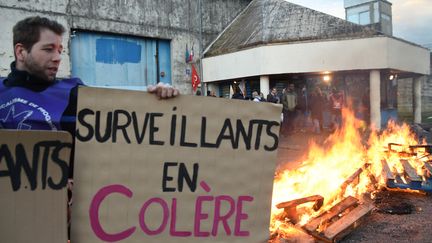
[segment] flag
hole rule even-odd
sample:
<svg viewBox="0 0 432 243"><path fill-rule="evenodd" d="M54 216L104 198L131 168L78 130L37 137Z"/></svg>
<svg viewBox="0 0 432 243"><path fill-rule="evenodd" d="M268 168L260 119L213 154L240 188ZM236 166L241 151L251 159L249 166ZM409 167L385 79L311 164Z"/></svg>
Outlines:
<svg viewBox="0 0 432 243"><path fill-rule="evenodd" d="M192 48L189 54L189 62L192 62L194 57L194 50L192 45Z"/></svg>
<svg viewBox="0 0 432 243"><path fill-rule="evenodd" d="M185 62L188 63L189 62L190 54L189 53L187 44L186 43L185 57Z"/></svg>
<svg viewBox="0 0 432 243"><path fill-rule="evenodd" d="M197 90L198 86L200 83L200 79L196 70L193 64L192 65L192 83L193 91L195 92Z"/></svg>

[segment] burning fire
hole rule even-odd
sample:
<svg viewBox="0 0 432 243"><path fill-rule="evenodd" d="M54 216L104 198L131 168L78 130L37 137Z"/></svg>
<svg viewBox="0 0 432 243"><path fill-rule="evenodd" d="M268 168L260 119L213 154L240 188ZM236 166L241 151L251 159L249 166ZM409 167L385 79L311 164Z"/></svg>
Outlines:
<svg viewBox="0 0 432 243"><path fill-rule="evenodd" d="M347 196L352 196L361 200L365 194L374 191L377 187L385 186L385 180L382 175L382 165L381 160L385 158L391 170L396 173L403 173L403 168L399 162L400 158L407 158L420 175L422 165L422 161L418 159L418 155L426 151L419 151L416 157L404 152L410 149L402 146L418 144L414 134L410 132L409 126L405 124L399 125L393 122L389 123L386 130L380 133L373 132L369 134L363 129L362 122L355 117L352 111L345 109L342 115L344 121L341 128L328 137L323 146L311 143L309 147L307 157L297 169L281 171L276 174L273 191L270 232L273 234L277 232L281 235L289 234L293 229L289 226L294 224L302 226L312 218L317 216L330 208ZM292 222L284 216L284 210L276 207L278 203L318 195L324 198L323 206L316 211L312 208L313 202L298 205L296 209L299 218L298 222ZM354 185L344 185L345 181L360 169L364 172L360 174L358 183ZM393 144L390 149L389 144Z"/></svg>
<svg viewBox="0 0 432 243"><path fill-rule="evenodd" d="M418 143L414 134L412 134L407 124L398 125L394 122L390 121L386 130L384 130L380 136L375 133L371 134L369 141L370 147L367 152L367 156L371 164L373 173L377 178L381 174L382 168L381 159L385 157L391 170L400 174L403 174L403 168L399 160L404 157L408 158L412 157L403 151L409 151L408 145L417 145ZM416 169L418 173L422 173L422 164L413 157L409 162ZM390 147L395 153L383 152L389 150L389 144L394 144ZM379 183L386 183L382 179Z"/></svg>

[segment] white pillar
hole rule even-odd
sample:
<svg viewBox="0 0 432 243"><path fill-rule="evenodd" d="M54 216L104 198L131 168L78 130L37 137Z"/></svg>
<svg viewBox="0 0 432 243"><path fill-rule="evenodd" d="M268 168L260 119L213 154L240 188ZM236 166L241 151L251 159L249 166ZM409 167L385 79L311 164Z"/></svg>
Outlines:
<svg viewBox="0 0 432 243"><path fill-rule="evenodd" d="M423 76L419 76L421 77L414 78L413 81L413 102L414 122L417 123L421 123L422 119L421 114L422 109L421 106L421 92Z"/></svg>
<svg viewBox="0 0 432 243"><path fill-rule="evenodd" d="M380 71L376 70L372 70L371 72L370 70L370 123L372 127L378 130L382 129L381 128L381 109L380 105L381 101L380 94Z"/></svg>
<svg viewBox="0 0 432 243"><path fill-rule="evenodd" d="M264 97L268 97L266 96L268 95L270 90L269 83L269 76L260 76L260 93L261 91L264 95Z"/></svg>

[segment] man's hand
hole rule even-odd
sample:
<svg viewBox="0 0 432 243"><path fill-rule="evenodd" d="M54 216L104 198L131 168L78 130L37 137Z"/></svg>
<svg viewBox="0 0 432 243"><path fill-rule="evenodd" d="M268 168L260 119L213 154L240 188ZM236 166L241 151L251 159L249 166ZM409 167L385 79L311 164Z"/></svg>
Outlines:
<svg viewBox="0 0 432 243"><path fill-rule="evenodd" d="M147 87L147 91L150 93L154 93L155 94L161 99L171 98L179 95L179 90L171 86L171 85L160 82L156 85L150 85Z"/></svg>

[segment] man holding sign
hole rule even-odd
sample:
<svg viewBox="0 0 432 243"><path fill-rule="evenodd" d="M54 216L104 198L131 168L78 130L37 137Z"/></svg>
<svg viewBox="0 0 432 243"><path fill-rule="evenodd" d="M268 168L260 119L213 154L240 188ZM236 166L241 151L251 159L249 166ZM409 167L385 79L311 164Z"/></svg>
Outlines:
<svg viewBox="0 0 432 243"><path fill-rule="evenodd" d="M11 71L6 79L0 78L0 129L37 130L50 130L55 131L64 130L74 135L75 127L75 117L77 101L77 87L83 84L81 80L77 78L58 80L56 76L61 62L61 55L63 51L62 38L65 28L57 22L43 17L35 16L20 21L13 27L13 40L15 61L11 63ZM170 98L178 95L179 91L168 85L160 83L155 86L149 86L147 90L161 98Z"/></svg>
<svg viewBox="0 0 432 243"><path fill-rule="evenodd" d="M33 130L67 131L74 137L77 105L77 88L84 83L77 78L58 80L56 77L60 64L63 50L62 39L65 29L59 22L42 17L36 16L21 20L13 27L13 41L15 61L11 63L11 71L6 78L0 78L0 129ZM155 86L149 86L148 91L163 99L177 96L180 92L167 84L160 83ZM71 158L69 177L73 176L73 158ZM75 154L71 152L71 157Z"/></svg>
<svg viewBox="0 0 432 243"><path fill-rule="evenodd" d="M57 80L56 76L61 62L61 55L63 51L62 38L65 28L57 22L43 17L36 16L27 18L17 23L13 29L13 40L15 61L11 63L11 71L6 79L0 79L0 128L24 130L65 130L74 135L76 106L77 102L77 87L83 84L81 80L76 78ZM155 86L149 86L147 90L161 98L169 98L179 95L178 90L168 85L160 83Z"/></svg>

